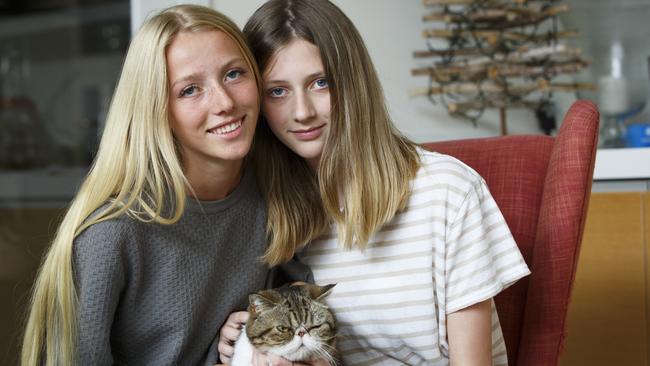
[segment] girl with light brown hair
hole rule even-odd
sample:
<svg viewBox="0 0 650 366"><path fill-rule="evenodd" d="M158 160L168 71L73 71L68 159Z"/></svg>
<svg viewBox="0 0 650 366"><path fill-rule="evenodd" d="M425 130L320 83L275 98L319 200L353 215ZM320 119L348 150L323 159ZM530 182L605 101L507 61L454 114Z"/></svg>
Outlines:
<svg viewBox="0 0 650 366"><path fill-rule="evenodd" d="M505 345L492 298L529 272L507 226L483 179L472 169L452 157L424 150L400 134L388 114L379 80L359 32L345 14L328 0L269 0L253 14L243 30L262 72L262 123L258 127L255 145L256 167L269 209L267 229L272 240L264 258L273 265L287 260L295 254L312 269L316 283L338 283L326 301L339 321L339 351L344 365L392 365L396 364L459 365L507 365ZM235 313L222 329L220 351L225 359L232 351L227 344L237 335L235 318L245 318Z"/></svg>

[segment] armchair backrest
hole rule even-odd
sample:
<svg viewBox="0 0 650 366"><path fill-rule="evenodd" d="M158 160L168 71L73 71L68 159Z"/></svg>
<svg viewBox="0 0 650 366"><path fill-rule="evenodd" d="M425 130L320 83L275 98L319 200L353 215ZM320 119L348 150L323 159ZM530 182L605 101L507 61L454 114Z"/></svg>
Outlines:
<svg viewBox="0 0 650 366"><path fill-rule="evenodd" d="M508 351L509 364L522 366L557 365L565 337L567 312L590 195L597 143L599 115L595 105L587 101L577 101L569 110L556 137L524 135L447 141L423 144L425 148L454 156L475 169L486 181L491 192L499 206L532 273L497 296L495 300Z"/></svg>

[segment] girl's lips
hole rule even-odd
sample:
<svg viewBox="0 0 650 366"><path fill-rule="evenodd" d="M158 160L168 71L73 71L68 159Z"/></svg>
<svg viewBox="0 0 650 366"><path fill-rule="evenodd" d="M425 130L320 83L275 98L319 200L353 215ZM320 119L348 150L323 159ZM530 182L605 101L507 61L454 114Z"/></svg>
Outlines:
<svg viewBox="0 0 650 366"><path fill-rule="evenodd" d="M244 122L244 116L237 121L222 125L209 130L209 133L213 134L225 139L233 139L239 136L242 132L242 126Z"/></svg>
<svg viewBox="0 0 650 366"><path fill-rule="evenodd" d="M290 130L289 132L293 133L297 138L299 140L304 141L308 141L313 140L319 137L323 132L323 127L326 125L324 124L321 125L313 128L302 130Z"/></svg>

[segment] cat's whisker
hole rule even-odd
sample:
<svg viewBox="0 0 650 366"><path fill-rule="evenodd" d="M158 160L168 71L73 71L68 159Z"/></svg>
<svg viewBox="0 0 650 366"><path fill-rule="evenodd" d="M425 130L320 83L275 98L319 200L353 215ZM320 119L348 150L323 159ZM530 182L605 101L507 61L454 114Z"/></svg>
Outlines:
<svg viewBox="0 0 650 366"><path fill-rule="evenodd" d="M325 360L330 365L335 365L336 361L333 356L335 349L335 347L329 346L331 345L321 343L318 348L314 349L315 352L320 358Z"/></svg>
<svg viewBox="0 0 650 366"><path fill-rule="evenodd" d="M319 346L327 350L335 350L336 348L334 346L324 342L322 342L322 340L328 340L332 338L326 339L324 338L319 342Z"/></svg>
<svg viewBox="0 0 650 366"><path fill-rule="evenodd" d="M321 340L330 343L338 337L335 336L331 336L333 337L321 337Z"/></svg>
<svg viewBox="0 0 650 366"><path fill-rule="evenodd" d="M326 352L319 352L319 354L323 360L324 359L329 365L334 365L336 364L336 360L334 358L330 353Z"/></svg>

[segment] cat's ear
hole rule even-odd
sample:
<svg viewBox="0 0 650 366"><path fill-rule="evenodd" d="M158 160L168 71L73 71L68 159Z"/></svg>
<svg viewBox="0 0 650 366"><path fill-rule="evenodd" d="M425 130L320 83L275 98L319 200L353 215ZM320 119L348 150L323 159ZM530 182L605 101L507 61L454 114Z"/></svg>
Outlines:
<svg viewBox="0 0 650 366"><path fill-rule="evenodd" d="M249 306L248 310L251 315L255 315L260 313L271 309L277 305L279 299L276 292L269 290L265 290L249 295Z"/></svg>
<svg viewBox="0 0 650 366"><path fill-rule="evenodd" d="M309 284L305 286L308 291L310 296L313 300L320 301L324 300L327 296L331 293L332 289L336 284L330 284L323 286L313 285Z"/></svg>

